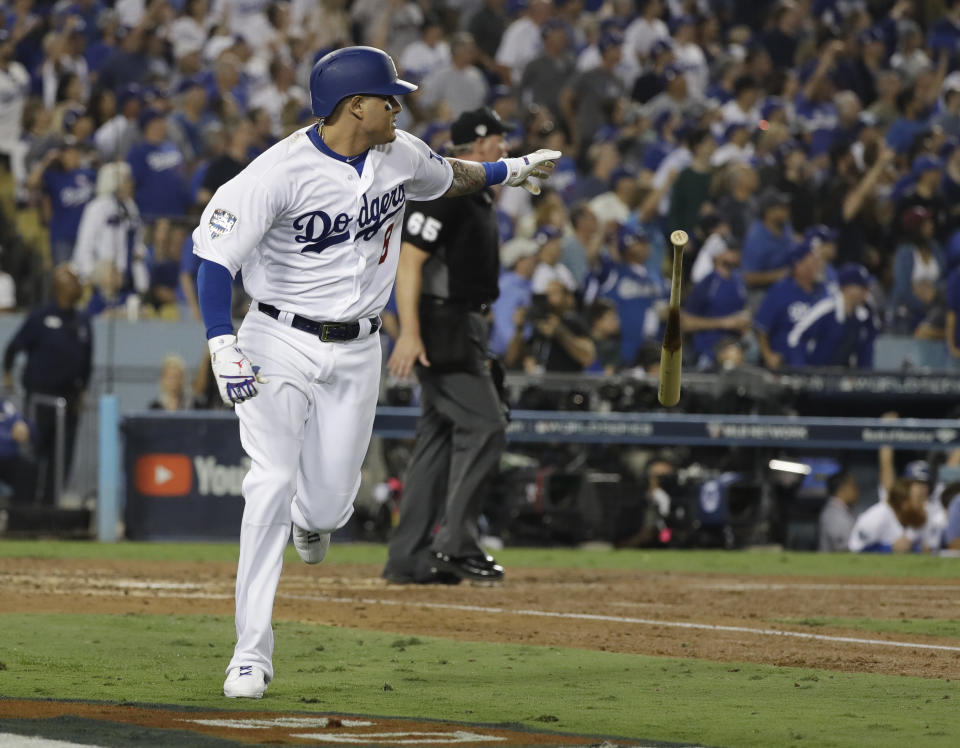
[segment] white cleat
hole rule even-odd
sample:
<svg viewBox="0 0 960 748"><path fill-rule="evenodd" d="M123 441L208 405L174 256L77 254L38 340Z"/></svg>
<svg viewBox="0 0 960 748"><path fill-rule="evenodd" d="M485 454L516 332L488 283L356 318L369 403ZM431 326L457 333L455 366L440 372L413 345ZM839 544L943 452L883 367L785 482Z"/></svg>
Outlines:
<svg viewBox="0 0 960 748"><path fill-rule="evenodd" d="M223 687L224 696L231 698L242 698L261 699L267 687L266 677L264 671L255 665L242 665L231 669L228 674Z"/></svg>
<svg viewBox="0 0 960 748"><path fill-rule="evenodd" d="M293 543L301 559L308 564L318 564L324 559L330 544L330 533L320 533L316 531L302 529L294 523L292 529Z"/></svg>

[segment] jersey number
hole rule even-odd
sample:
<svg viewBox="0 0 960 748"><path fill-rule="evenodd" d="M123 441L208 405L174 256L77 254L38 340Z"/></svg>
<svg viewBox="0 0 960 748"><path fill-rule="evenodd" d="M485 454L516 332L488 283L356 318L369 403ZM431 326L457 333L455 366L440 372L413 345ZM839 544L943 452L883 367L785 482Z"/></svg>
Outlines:
<svg viewBox="0 0 960 748"><path fill-rule="evenodd" d="M396 223L392 223L387 229L385 235L382 253L378 262L378 265L383 264L387 256L389 248L389 244L394 227Z"/></svg>
<svg viewBox="0 0 960 748"><path fill-rule="evenodd" d="M410 215L406 226L408 233L412 236L420 235L425 241L432 242L437 240L440 231L442 227L442 222L432 217L425 217L423 213L419 212L415 212Z"/></svg>

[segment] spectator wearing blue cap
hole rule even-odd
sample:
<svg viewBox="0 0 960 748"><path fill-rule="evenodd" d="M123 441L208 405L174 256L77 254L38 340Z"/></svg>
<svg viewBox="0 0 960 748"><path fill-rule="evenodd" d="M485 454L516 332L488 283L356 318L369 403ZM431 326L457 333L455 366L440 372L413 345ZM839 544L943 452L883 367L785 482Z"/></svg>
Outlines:
<svg viewBox="0 0 960 748"><path fill-rule="evenodd" d="M668 39L659 39L650 47L649 62L635 79L631 91L631 98L641 104L645 104L664 91L667 83L666 73L668 68L675 62L672 41Z"/></svg>
<svg viewBox="0 0 960 748"><path fill-rule="evenodd" d="M669 292L662 278L651 273L646 265L650 254L650 240L644 231L628 226L621 226L617 231L618 259L606 258L602 260L600 269L591 275L587 282L584 298L588 303L597 298L608 298L615 304L621 323L621 360L629 366L636 358L638 350L645 341L656 338L660 325L660 315L665 309L665 300Z"/></svg>
<svg viewBox="0 0 960 748"><path fill-rule="evenodd" d="M141 110L141 88L136 85L131 85L122 90L116 97L116 112L114 116L99 127L92 138L103 162L125 159L130 149L140 136L138 121Z"/></svg>
<svg viewBox="0 0 960 748"><path fill-rule="evenodd" d="M779 369L790 357L789 333L803 317L809 308L824 296L824 288L816 281L820 274L820 261L808 241L795 246L788 256L790 274L770 286L755 313L753 324L757 337L763 364L770 369Z"/></svg>
<svg viewBox="0 0 960 748"><path fill-rule="evenodd" d="M576 61L568 46L568 37L566 25L558 19L550 19L542 26L543 48L542 53L531 61L524 69L519 86L519 96L523 105L538 104L544 106L557 118L562 114L560 107L560 93L568 79L574 74Z"/></svg>
<svg viewBox="0 0 960 748"><path fill-rule="evenodd" d="M82 157L82 152L76 143L65 142L60 148L50 151L45 159L41 177L45 216L48 222L51 258L54 265L69 261L72 256L81 218L85 206L93 199L95 192L96 173Z"/></svg>
<svg viewBox="0 0 960 748"><path fill-rule="evenodd" d="M656 57L654 48L657 42L670 42L670 33L668 27L661 17L664 9L662 0L642 0L637 4L640 15L628 25L624 33L626 53L636 59L651 59Z"/></svg>
<svg viewBox="0 0 960 748"><path fill-rule="evenodd" d="M795 324L788 335L789 354L786 361L793 366L837 366L866 369L873 368L874 346L878 328L874 315L867 303L871 278L864 265L846 264L838 272L838 290L815 303Z"/></svg>
<svg viewBox="0 0 960 748"><path fill-rule="evenodd" d="M670 231L677 229L690 230L698 222L708 198L710 186L714 171L711 165L711 158L716 148L715 141L707 128L701 128L692 132L687 140L692 156L690 164L679 173L671 189L667 224Z"/></svg>
<svg viewBox="0 0 960 748"><path fill-rule="evenodd" d="M945 274L945 263L942 250L934 235L935 230L933 214L925 207L915 206L907 209L900 218L904 239L897 248L894 258L893 286L890 293L888 313L891 329L900 334L915 334L920 332L920 325L935 307Z"/></svg>
<svg viewBox="0 0 960 748"><path fill-rule="evenodd" d="M617 101L625 96L626 89L622 80L616 73L616 69L621 60L622 35L614 32L608 32L601 35L598 44L600 55L600 64L593 68L579 72L561 92L559 101L567 127L578 150L588 147L597 131L605 125L613 124L610 117Z"/></svg>
<svg viewBox="0 0 960 748"><path fill-rule="evenodd" d="M774 190L767 190L758 198L757 213L758 217L750 225L743 243L743 271L748 287L766 287L784 277L789 263L790 253L794 246L793 228L789 220L789 199L785 193Z"/></svg>
<svg viewBox="0 0 960 748"><path fill-rule="evenodd" d="M742 274L739 270L740 252L737 247L728 247L713 256L713 269L708 275L695 284L686 300L682 322L685 332L693 333L692 341L698 368L712 368L716 363L716 349L721 340L733 336L739 336L751 326L751 319L747 306L747 293Z"/></svg>
<svg viewBox="0 0 960 748"><path fill-rule="evenodd" d="M147 110L139 117L144 139L130 150L127 160L130 165L135 186L135 199L142 216L147 220L159 217L184 217L189 206L189 192L183 155L175 143L166 138L166 120L159 110Z"/></svg>

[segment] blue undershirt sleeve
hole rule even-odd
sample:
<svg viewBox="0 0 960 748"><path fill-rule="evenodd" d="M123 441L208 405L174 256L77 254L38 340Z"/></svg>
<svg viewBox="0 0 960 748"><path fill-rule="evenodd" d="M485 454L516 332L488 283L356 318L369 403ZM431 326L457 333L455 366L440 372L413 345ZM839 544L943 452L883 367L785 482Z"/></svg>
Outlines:
<svg viewBox="0 0 960 748"><path fill-rule="evenodd" d="M233 326L231 318L232 277L228 269L218 263L207 260L202 260L197 277L198 299L208 339L221 335L233 334Z"/></svg>
<svg viewBox="0 0 960 748"><path fill-rule="evenodd" d="M482 162L486 176L486 186L501 184L505 181L508 175L508 170L506 164L500 160L496 162Z"/></svg>

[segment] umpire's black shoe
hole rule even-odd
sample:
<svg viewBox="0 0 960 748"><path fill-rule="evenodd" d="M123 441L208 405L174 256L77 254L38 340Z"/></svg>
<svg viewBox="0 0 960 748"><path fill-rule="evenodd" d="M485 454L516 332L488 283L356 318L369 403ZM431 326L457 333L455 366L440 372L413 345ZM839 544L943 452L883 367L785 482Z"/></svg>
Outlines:
<svg viewBox="0 0 960 748"><path fill-rule="evenodd" d="M438 571L454 574L461 579L482 582L496 582L502 580L504 576L504 570L491 556L452 556L437 551L434 555L434 562Z"/></svg>
<svg viewBox="0 0 960 748"><path fill-rule="evenodd" d="M397 572L386 567L382 574L382 578L386 580L389 584L406 585L418 584L423 585L437 584L444 585L455 585L460 584L461 578L453 574L446 572L442 572L436 569L430 569L427 573L415 574Z"/></svg>

